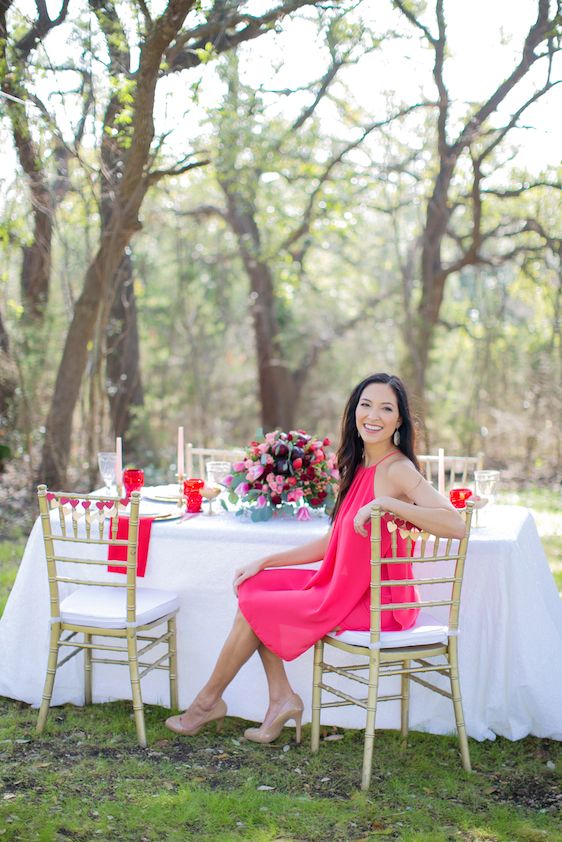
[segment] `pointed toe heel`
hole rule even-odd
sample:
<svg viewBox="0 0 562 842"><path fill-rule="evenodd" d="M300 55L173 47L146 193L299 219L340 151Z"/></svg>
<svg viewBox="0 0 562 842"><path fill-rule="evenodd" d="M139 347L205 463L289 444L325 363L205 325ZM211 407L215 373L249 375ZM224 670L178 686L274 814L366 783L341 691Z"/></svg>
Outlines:
<svg viewBox="0 0 562 842"><path fill-rule="evenodd" d="M268 724L264 723L258 728L248 728L244 733L245 738L251 741L263 744L268 744L277 739L286 723L291 720L294 720L296 728L296 741L298 745L301 741L301 729L302 717L304 706L300 697L295 695L284 705L277 716Z"/></svg>
<svg viewBox="0 0 562 842"><path fill-rule="evenodd" d="M182 718L183 714L170 717L165 721L165 726L175 733L185 736L196 736L201 730L212 722L216 723L217 733L222 730L227 710L225 702L221 698L207 714L203 720L197 727L189 729L182 724Z"/></svg>

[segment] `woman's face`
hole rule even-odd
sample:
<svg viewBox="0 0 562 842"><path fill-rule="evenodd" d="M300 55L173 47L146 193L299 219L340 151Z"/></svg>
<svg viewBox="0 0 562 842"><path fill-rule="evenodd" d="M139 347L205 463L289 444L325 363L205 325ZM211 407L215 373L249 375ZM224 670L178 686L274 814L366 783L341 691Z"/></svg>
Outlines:
<svg viewBox="0 0 562 842"><path fill-rule="evenodd" d="M401 423L396 396L391 386L384 383L371 383L363 390L356 409L355 416L357 429L365 445L381 443L390 439Z"/></svg>

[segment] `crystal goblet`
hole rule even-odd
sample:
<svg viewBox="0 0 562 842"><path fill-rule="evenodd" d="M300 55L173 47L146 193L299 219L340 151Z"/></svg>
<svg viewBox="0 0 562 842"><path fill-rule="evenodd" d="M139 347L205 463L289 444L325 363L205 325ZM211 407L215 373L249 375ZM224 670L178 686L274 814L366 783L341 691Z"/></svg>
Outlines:
<svg viewBox="0 0 562 842"><path fill-rule="evenodd" d="M215 490L215 495L209 495L209 509L208 514L213 514L213 510L212 506L214 497L218 497L225 486L224 481L231 472L231 463L224 461L209 461L206 466L207 483L211 490Z"/></svg>
<svg viewBox="0 0 562 842"><path fill-rule="evenodd" d="M475 490L477 496L486 498L488 507L492 505L494 501L494 497L496 492L500 477L500 472L497 470L479 470L474 472L475 484ZM478 525L478 510L477 513L477 521L476 525Z"/></svg>
<svg viewBox="0 0 562 842"><path fill-rule="evenodd" d="M98 452L98 466L105 485L104 491L109 494L111 490L111 485L115 482L116 462L117 454L113 451L109 452Z"/></svg>

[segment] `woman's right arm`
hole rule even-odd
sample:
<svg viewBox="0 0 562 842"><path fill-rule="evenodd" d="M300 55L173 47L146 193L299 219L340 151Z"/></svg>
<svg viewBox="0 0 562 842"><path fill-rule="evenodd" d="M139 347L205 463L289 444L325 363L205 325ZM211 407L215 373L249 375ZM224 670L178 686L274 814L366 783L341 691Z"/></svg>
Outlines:
<svg viewBox="0 0 562 842"><path fill-rule="evenodd" d="M233 585L236 596L240 584L247 579L268 568L302 565L319 561L324 557L330 539L332 528L325 535L307 543L279 553L264 557L248 564L236 570L234 576Z"/></svg>

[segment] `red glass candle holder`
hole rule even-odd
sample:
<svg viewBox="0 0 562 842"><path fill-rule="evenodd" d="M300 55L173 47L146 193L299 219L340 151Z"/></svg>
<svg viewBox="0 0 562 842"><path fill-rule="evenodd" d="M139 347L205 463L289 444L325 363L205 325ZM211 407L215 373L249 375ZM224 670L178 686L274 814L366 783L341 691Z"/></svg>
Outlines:
<svg viewBox="0 0 562 842"><path fill-rule="evenodd" d="M466 500L472 496L472 492L471 489L465 488L454 488L450 490L449 495L450 501L455 508L465 508Z"/></svg>
<svg viewBox="0 0 562 842"><path fill-rule="evenodd" d="M187 512L192 513L196 513L202 511L202 496L200 491L204 486L204 480L196 478L185 479L183 484L184 494L187 506Z"/></svg>
<svg viewBox="0 0 562 842"><path fill-rule="evenodd" d="M144 471L141 469L127 469L123 471L123 483L127 498L130 498L132 492L140 490L144 484Z"/></svg>

